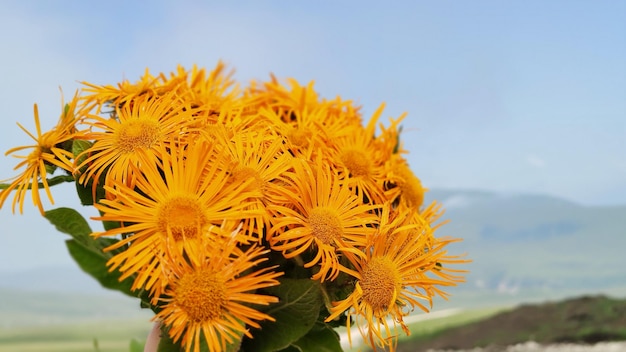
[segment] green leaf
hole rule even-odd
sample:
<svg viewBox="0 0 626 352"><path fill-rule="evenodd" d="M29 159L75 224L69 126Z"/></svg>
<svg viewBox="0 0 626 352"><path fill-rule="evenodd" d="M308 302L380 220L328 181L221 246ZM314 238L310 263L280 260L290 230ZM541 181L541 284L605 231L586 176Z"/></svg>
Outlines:
<svg viewBox="0 0 626 352"><path fill-rule="evenodd" d="M144 346L145 344L136 339L132 339L130 342L129 349L130 352L143 352L144 350Z"/></svg>
<svg viewBox="0 0 626 352"><path fill-rule="evenodd" d="M78 158L76 161L77 165L80 165L87 157L87 155L83 155L79 158L78 157L86 150L90 148L93 144L93 143L88 141L82 140L73 140L72 147L72 152L75 158Z"/></svg>
<svg viewBox="0 0 626 352"><path fill-rule="evenodd" d="M297 341L291 344L292 347L301 352L342 352L343 350L340 344L339 337L336 331L327 325L318 323L304 336Z"/></svg>
<svg viewBox="0 0 626 352"><path fill-rule="evenodd" d="M77 240L67 240L66 245L71 256L76 261L80 268L98 281L102 286L110 289L117 290L128 295L135 297L131 290L133 280L130 277L120 282L119 279L122 274L117 271L108 271L106 264L109 258L99 249L86 246Z"/></svg>
<svg viewBox="0 0 626 352"><path fill-rule="evenodd" d="M244 338L242 346L244 351L266 352L283 350L301 338L313 327L318 317L319 311L323 302L319 282L308 279L282 279L280 285L266 289L264 293L278 297L280 301L263 311L274 318L276 322L266 321L260 323L262 329L255 329L251 331L252 339Z"/></svg>
<svg viewBox="0 0 626 352"><path fill-rule="evenodd" d="M95 243L94 239L90 237L92 231L89 225L82 215L72 208L67 208L63 207L46 211L44 216L55 226L58 231L69 235L87 247L93 247Z"/></svg>
<svg viewBox="0 0 626 352"><path fill-rule="evenodd" d="M181 346L173 341L170 337L166 330L162 326L161 331L161 335L157 349L157 352L165 352L182 351L182 350Z"/></svg>
<svg viewBox="0 0 626 352"><path fill-rule="evenodd" d="M75 185L76 185L77 195L78 195L82 205L88 206L93 205L105 197L105 191L103 186L104 182L105 175L103 173L95 190L95 194L94 195L93 182L91 179L85 186L79 182L79 178L76 178Z"/></svg>
<svg viewBox="0 0 626 352"><path fill-rule="evenodd" d="M76 177L75 183L78 195L82 205L92 205L100 199L104 198L104 190L103 186L104 176L104 172L101 176L94 194L93 184L93 180L89 180L85 183L80 183L79 181L80 177ZM76 165L81 165L87 157L87 154L81 154L90 148L93 144L92 142L81 140L74 140L72 146L72 152L76 160ZM82 174L86 170L87 166L84 166L79 169L79 174Z"/></svg>

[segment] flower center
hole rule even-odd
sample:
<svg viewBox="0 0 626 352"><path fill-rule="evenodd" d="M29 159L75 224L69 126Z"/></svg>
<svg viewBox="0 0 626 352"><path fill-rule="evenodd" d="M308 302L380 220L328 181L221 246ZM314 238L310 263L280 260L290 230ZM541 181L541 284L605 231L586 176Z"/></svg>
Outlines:
<svg viewBox="0 0 626 352"><path fill-rule="evenodd" d="M397 267L388 257L373 257L368 263L364 269L362 275L362 279L359 283L363 292L363 300L372 307L375 313L382 313L386 312L390 305L395 301L397 293L401 288L401 277L398 272Z"/></svg>
<svg viewBox="0 0 626 352"><path fill-rule="evenodd" d="M371 163L366 154L361 151L353 149L347 149L341 154L340 158L345 167L347 168L351 175L355 177L366 176L370 175Z"/></svg>
<svg viewBox="0 0 626 352"><path fill-rule="evenodd" d="M200 270L198 271L189 273L180 278L174 293L174 303L182 309L187 315L190 320L197 323L213 321L221 317L224 308L226 304L227 298L225 282L216 274L207 270Z"/></svg>
<svg viewBox="0 0 626 352"><path fill-rule="evenodd" d="M265 187L265 183L256 170L247 166L239 165L234 168L231 175L231 179L233 183L238 184L246 181L250 179L254 179L253 180L250 185L251 189L257 190L263 194Z"/></svg>
<svg viewBox="0 0 626 352"><path fill-rule="evenodd" d="M160 128L158 122L152 119L144 118L140 118L123 122L116 133L115 145L124 153L130 153L140 148L149 148L159 141L160 135Z"/></svg>
<svg viewBox="0 0 626 352"><path fill-rule="evenodd" d="M343 232L341 222L335 210L323 207L316 207L311 212L309 218L309 223L312 233L312 235L323 243L328 245L333 243L334 240L343 237Z"/></svg>
<svg viewBox="0 0 626 352"><path fill-rule="evenodd" d="M171 235L176 241L180 241L184 239L189 239L198 238L203 228L208 222L202 207L196 197L186 196L176 196L171 198L162 205L158 214L158 226L161 233Z"/></svg>
<svg viewBox="0 0 626 352"><path fill-rule="evenodd" d="M309 129L305 128L291 128L287 134L287 138L290 143L297 147L304 148L309 147L309 142L311 138L311 133Z"/></svg>
<svg viewBox="0 0 626 352"><path fill-rule="evenodd" d="M422 205L424 196L424 190L419 179L413 173L406 165L399 166L399 174L403 181L398 182L398 186L401 190L401 196L406 203L411 207L418 208Z"/></svg>

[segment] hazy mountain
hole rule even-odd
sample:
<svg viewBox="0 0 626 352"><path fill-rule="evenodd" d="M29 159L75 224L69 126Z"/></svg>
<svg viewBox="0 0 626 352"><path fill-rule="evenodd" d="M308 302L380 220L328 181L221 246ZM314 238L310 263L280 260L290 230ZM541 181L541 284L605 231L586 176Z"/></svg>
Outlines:
<svg viewBox="0 0 626 352"><path fill-rule="evenodd" d="M32 326L46 326L70 323L83 323L93 321L114 320L135 319L146 322L145 326L149 326L149 320L153 315L151 311L140 308L139 300L127 296L119 295L103 294L103 290L98 294L90 294L71 292L54 292L23 290L0 288L0 328L7 327Z"/></svg>
<svg viewBox="0 0 626 352"><path fill-rule="evenodd" d="M464 238L463 242L451 246L451 253L467 252L473 262L469 266L468 283L455 290L459 295L468 294L477 298L523 300L527 297L536 297L566 294L570 292L621 292L626 295L626 277L622 252L626 247L626 206L587 207L558 198L541 195L502 195L488 192L470 191L433 190L427 193L427 202L435 200L442 202L447 209L443 218L450 222L440 228L437 235L447 235Z"/></svg>

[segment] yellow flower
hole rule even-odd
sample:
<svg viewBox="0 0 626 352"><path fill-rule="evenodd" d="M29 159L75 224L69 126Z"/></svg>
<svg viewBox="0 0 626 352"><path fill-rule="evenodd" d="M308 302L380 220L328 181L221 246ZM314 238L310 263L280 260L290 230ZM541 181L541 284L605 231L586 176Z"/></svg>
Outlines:
<svg viewBox="0 0 626 352"><path fill-rule="evenodd" d="M390 154L392 147L382 139L375 137L376 123L382 112L385 105L381 105L365 128L361 126L355 126L343 137L333 139L330 144L331 150L329 160L335 169L363 201L368 203L383 204L386 200L384 194L382 182L384 175L384 165Z"/></svg>
<svg viewBox="0 0 626 352"><path fill-rule="evenodd" d="M33 203L37 206L43 216L44 212L39 193L39 187L43 186L49 200L53 205L54 202L46 176L52 174L57 167L70 173L74 172L73 161L74 156L71 151L71 141L76 135L75 125L76 119L76 104L79 96L75 95L73 99L68 105L62 104L63 110L56 126L42 134L37 104L34 105L34 119L37 132L35 136L18 123L18 126L35 141L34 145L16 147L7 151L5 155L13 154L20 151L31 150L28 155L14 155L15 157L23 160L16 165L14 170L25 168L19 176L15 177L7 187L0 192L0 209L13 189L16 190L12 205L13 213L18 202L19 204L19 212L23 213L24 198L28 190L31 190Z"/></svg>
<svg viewBox="0 0 626 352"><path fill-rule="evenodd" d="M235 100L239 92L232 77L235 71L225 72L226 66L221 60L208 74L204 68L199 69L195 64L190 71L186 71L182 66L178 66L176 73L171 73L170 78L166 78L162 74L162 78L165 86L172 86L183 99L199 109L198 114L207 116L218 115L225 102L231 102Z"/></svg>
<svg viewBox="0 0 626 352"><path fill-rule="evenodd" d="M114 181L132 185L132 178L135 168L140 166L142 158L155 163L161 158L160 151L160 146L172 137L177 137L186 132L185 125L191 121L191 108L184 103L177 95L172 93L156 98L145 97L136 99L129 103L122 106L116 106L116 118L106 118L96 115L88 115L83 122L100 131L93 131L84 136L95 143L78 158L81 159L83 155L87 156L77 168L82 169L86 167L79 180L83 184L93 181L94 189L102 176L106 171L106 184L111 185Z"/></svg>
<svg viewBox="0 0 626 352"><path fill-rule="evenodd" d="M148 160L142 160L141 172L136 170L135 184L132 188L120 183L105 187L110 194L112 199L105 199L94 206L104 214L95 220L123 222L125 226L94 234L95 237L125 235L120 241L105 250L110 251L125 248L108 261L111 270L118 269L124 278L137 274L132 289L144 288L159 291L164 285L161 264L163 257L193 260L197 259L198 243L203 237L218 238L229 234L246 218L257 216L259 211L249 210L248 202L257 195L247 189L252 180L247 180L239 184L227 184L228 174L219 167L224 163L219 159L224 156L216 152L214 145L201 139L189 145L176 147L176 142L167 143L171 148L168 153L166 145L161 145L158 152L162 159L158 165ZM222 227L224 221L234 224L229 228Z"/></svg>
<svg viewBox="0 0 626 352"><path fill-rule="evenodd" d="M402 318L412 312L415 307L428 311L428 307L420 301L432 303L431 291L435 285L453 286L457 281L434 279L425 274L439 268L438 264L447 259L444 247L454 240L437 241L431 246L427 235L414 235L421 233L424 223L402 222L407 218L407 213L402 214L396 219L402 219L400 223L394 220L383 218L390 215L387 205L383 211L380 227L360 256L352 256L356 281L354 291L346 299L336 303L326 321L333 320L345 312L348 314L347 327L350 332L351 317L355 315L355 321L363 337L374 349L378 347L395 349L397 337L396 325L400 324L405 333L410 334Z"/></svg>
<svg viewBox="0 0 626 352"><path fill-rule="evenodd" d="M270 82L265 82L259 87L257 82L251 82L249 89L245 92L247 96L254 97L254 101L258 108L264 107L275 112L283 122L291 122L293 118L293 113L300 114L313 109L317 107L320 103L319 95L314 89L314 82L312 81L306 86L302 86L294 79L288 79L289 89L283 85L272 75Z"/></svg>
<svg viewBox="0 0 626 352"><path fill-rule="evenodd" d="M252 210L260 212L258 216L243 220L243 231L254 237L258 237L259 241L263 238L265 229L269 224L270 217L265 207L272 203L279 186L276 182L284 173L292 167L293 157L285 151L282 138L251 130L247 130L231 136L224 132L220 133L216 131L218 138L222 139L224 159L228 164L223 167L228 171L229 177L228 183L234 185L240 184L250 180L249 187L252 192L260 196L249 200L246 205Z"/></svg>
<svg viewBox="0 0 626 352"><path fill-rule="evenodd" d="M168 86L164 86L163 77L150 75L148 68L144 74L137 83L132 83L127 80L118 83L116 87L112 85L97 85L87 82L81 82L87 87L83 89L86 93L81 99L86 109L90 110L96 108L95 114L101 113L104 106L117 109L140 97L144 99L158 96L169 91L181 81L174 83L170 81ZM115 114L116 110L111 113Z"/></svg>
<svg viewBox="0 0 626 352"><path fill-rule="evenodd" d="M255 290L278 285L276 278L283 274L273 272L274 267L267 267L253 271L254 267L267 260L265 256L270 251L256 246L236 255L237 241L231 239L212 246L201 246L207 250L202 255L202 260L195 263L181 260L167 264L168 285L159 301L161 309L154 319L163 323L167 328L170 337L176 342L181 341L185 351L199 352L201 344L207 344L210 351L220 352L226 350L226 345L236 343L244 335L252 337L247 326L261 328L257 321L266 320L275 321L272 317L255 309L249 305L266 305L279 301L275 297L253 293Z"/></svg>
<svg viewBox="0 0 626 352"><path fill-rule="evenodd" d="M342 271L346 272L350 270L339 261L340 253L349 253L366 244L367 236L375 232L376 217L373 212L379 206L363 204L350 190L342 184L338 177L320 162L313 170L306 162L294 163L294 172L285 177L286 186L282 188L281 196L285 199L267 207L274 216L271 220L273 225L269 233L269 239L272 249L283 252L285 258L292 258L300 255L315 256L303 266L310 267L319 264L319 271L313 275L313 279L323 281L327 279L333 280Z"/></svg>
<svg viewBox="0 0 626 352"><path fill-rule="evenodd" d="M319 154L324 155L327 151L330 138L329 131L343 131L337 123L334 127L327 128L320 122L328 118L328 111L325 106L320 106L313 110L302 112L293 112L291 115L292 119L288 121L283 121L279 112L263 108L258 113L259 118L265 120L272 130L284 137L286 145L290 153L297 157L307 160L315 159Z"/></svg>
<svg viewBox="0 0 626 352"><path fill-rule="evenodd" d="M415 175L409 167L407 161L398 154L394 154L386 161L387 176L384 182L385 193L387 198L400 206L405 206L416 210L417 211L421 208L424 198L425 189L423 187L420 180Z"/></svg>
<svg viewBox="0 0 626 352"><path fill-rule="evenodd" d="M313 82L309 83L306 87L300 86L298 82L292 79L288 81L290 89L283 86L273 77L271 82L266 82L262 88L251 87L245 96L249 101L249 105L257 109L259 117L267 120L278 133L285 137L288 147L294 155L310 160L316 154L325 154L333 139L349 135L355 127L361 128L360 116L350 101L342 101L339 97L332 101L320 100L317 93L313 87Z"/></svg>

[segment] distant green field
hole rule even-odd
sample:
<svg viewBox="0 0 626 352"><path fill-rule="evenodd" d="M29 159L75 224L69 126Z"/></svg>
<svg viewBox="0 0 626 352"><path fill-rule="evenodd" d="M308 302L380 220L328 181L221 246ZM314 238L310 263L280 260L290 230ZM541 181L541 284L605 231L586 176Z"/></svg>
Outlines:
<svg viewBox="0 0 626 352"><path fill-rule="evenodd" d="M119 321L114 320L96 321L87 323L49 326L5 328L0 329L0 351L5 352L80 352L129 352L131 340L144 341L151 328L151 323L145 319L135 319L137 320Z"/></svg>
<svg viewBox="0 0 626 352"><path fill-rule="evenodd" d="M120 352L129 352L132 339L143 342L151 327L151 323L143 318L134 320L120 321L110 320L80 324L31 327L19 327L0 330L0 352ZM420 321L409 324L412 333L410 337L402 337L400 341L424 336L428 336L442 329L465 324L494 314L502 309L489 308L485 309L460 311L448 316ZM355 343L359 336L358 331L353 331L353 337ZM354 351L359 350L359 346L355 345ZM98 348L93 344L97 341ZM361 351L364 346L360 346Z"/></svg>

